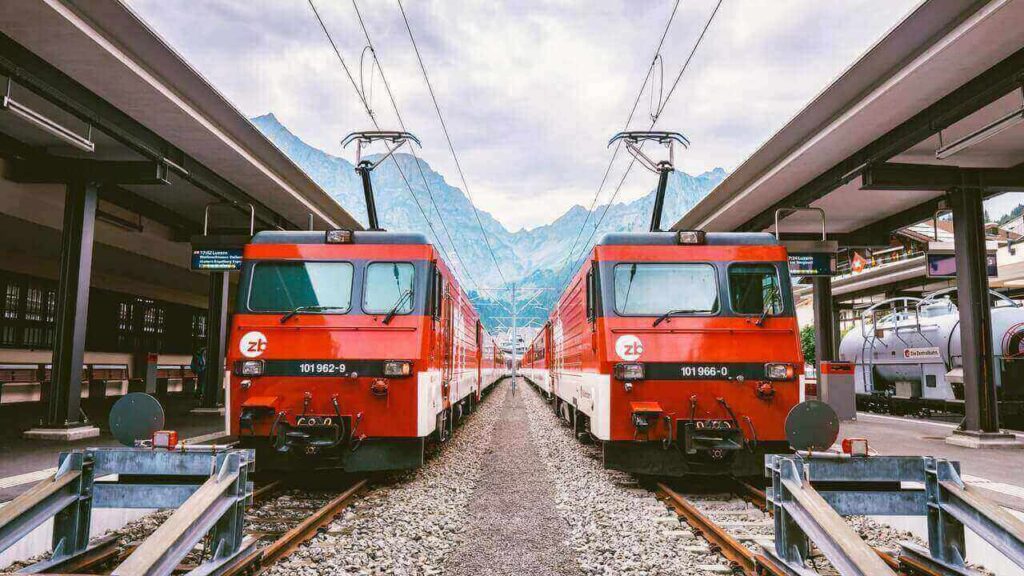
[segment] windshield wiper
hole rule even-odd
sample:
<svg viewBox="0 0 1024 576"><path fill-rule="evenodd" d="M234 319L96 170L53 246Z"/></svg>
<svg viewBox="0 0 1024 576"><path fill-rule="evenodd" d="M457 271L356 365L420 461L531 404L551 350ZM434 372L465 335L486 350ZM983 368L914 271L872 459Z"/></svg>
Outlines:
<svg viewBox="0 0 1024 576"><path fill-rule="evenodd" d="M655 327L661 323L667 320L672 316L680 314L695 313L707 313L709 310L681 309L675 309L666 312L657 318L654 322L652 326Z"/></svg>
<svg viewBox="0 0 1024 576"><path fill-rule="evenodd" d="M280 318L280 323L282 324L286 322L295 315L305 312L322 312L328 310L342 309L339 307L312 305L302 305L293 309Z"/></svg>
<svg viewBox="0 0 1024 576"><path fill-rule="evenodd" d="M628 310L628 303L631 287L637 272L637 264L633 263L630 269L629 278L626 289L625 297L622 306L622 310L624 311Z"/></svg>
<svg viewBox="0 0 1024 576"><path fill-rule="evenodd" d="M413 290L407 289L403 291L398 300L395 304L387 314L383 320L383 324L387 325L394 317L399 309L404 303L407 298L411 296Z"/></svg>
<svg viewBox="0 0 1024 576"><path fill-rule="evenodd" d="M759 318L754 324L760 328L763 324L768 314L774 307L779 297L777 285L773 285L769 290L767 301Z"/></svg>

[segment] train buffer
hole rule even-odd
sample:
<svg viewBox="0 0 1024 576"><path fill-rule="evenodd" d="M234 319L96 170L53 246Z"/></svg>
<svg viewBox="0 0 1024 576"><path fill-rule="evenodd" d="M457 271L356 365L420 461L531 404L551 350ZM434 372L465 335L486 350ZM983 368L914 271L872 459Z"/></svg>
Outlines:
<svg viewBox="0 0 1024 576"><path fill-rule="evenodd" d="M842 517L856 515L883 516L926 516L928 529L928 549L904 542L898 558L900 571L957 576L978 574L967 566L965 528L970 529L1017 565L1024 568L1024 522L984 496L961 479L959 463L942 458L922 456L853 456L844 453L799 451L793 455L775 455L766 460L766 476L772 478L766 500L774 512L775 546L765 550L785 572L795 575L812 573L803 566L812 542L843 576L895 574L894 567L858 536Z"/></svg>
<svg viewBox="0 0 1024 576"><path fill-rule="evenodd" d="M170 449L139 447L90 448L60 454L56 472L0 509L0 551L5 550L49 519L54 518L53 551L50 558L25 568L22 572L74 572L78 568L96 563L98 558L112 558L117 547L110 537L89 543L91 510L102 508L174 508L176 512L111 572L118 575L169 575L204 536L210 533L212 554L189 574L219 573L247 555L256 540L243 537L243 521L245 508L251 500L252 482L248 479L255 463L252 451L205 445L188 445ZM117 481L96 481L116 474Z"/></svg>

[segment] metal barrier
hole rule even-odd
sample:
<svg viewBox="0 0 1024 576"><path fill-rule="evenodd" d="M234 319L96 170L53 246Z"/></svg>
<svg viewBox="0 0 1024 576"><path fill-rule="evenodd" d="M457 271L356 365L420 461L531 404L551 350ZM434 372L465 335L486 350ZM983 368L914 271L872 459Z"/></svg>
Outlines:
<svg viewBox="0 0 1024 576"><path fill-rule="evenodd" d="M45 572L89 556L100 544L88 542L92 508L151 508L178 509L111 574L168 575L204 535L209 534L212 556L188 574L194 575L216 573L244 557L255 541L243 539L244 507L251 501L252 483L248 478L254 467L254 452L213 446L189 446L175 450L157 450L146 448L93 448L61 454L57 472L21 495L0 510L0 551L5 550L47 520L54 518L52 558L23 569L27 573ZM116 481L94 481L112 475L118 475Z"/></svg>
<svg viewBox="0 0 1024 576"><path fill-rule="evenodd" d="M963 576L975 574L966 567L965 527L973 531L1019 566L1024 567L1024 522L1017 518L964 483L959 475L959 463L933 457L890 457L886 456L852 457L844 454L803 452L796 455L775 455L766 460L766 473L772 480L767 499L774 512L775 550L768 553L793 574L811 574L804 564L812 541L842 575L890 575L894 573L841 517L850 515L891 516L926 516L928 520L928 549L902 542L901 557L938 574Z"/></svg>

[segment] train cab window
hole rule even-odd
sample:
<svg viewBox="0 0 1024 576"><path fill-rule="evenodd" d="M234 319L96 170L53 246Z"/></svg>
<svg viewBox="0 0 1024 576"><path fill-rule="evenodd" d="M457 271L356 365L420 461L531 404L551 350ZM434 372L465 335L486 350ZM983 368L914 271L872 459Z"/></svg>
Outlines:
<svg viewBox="0 0 1024 576"><path fill-rule="evenodd" d="M617 314L625 316L656 316L671 312L675 315L697 314L702 315L717 313L719 305L718 289L715 269L712 265L700 263L625 263L614 266L615 309Z"/></svg>
<svg viewBox="0 0 1024 576"><path fill-rule="evenodd" d="M586 292L586 309L588 321L593 321L596 315L595 312L596 307L595 304L594 276L593 271L586 273L586 286L585 284Z"/></svg>
<svg viewBox="0 0 1024 576"><path fill-rule="evenodd" d="M300 307L323 307L333 313L348 311L351 304L353 265L347 262L305 262L284 261L280 262L258 262L253 268L247 308L252 311L275 312L290 311Z"/></svg>
<svg viewBox="0 0 1024 576"><path fill-rule="evenodd" d="M777 268L770 264L734 264L728 269L729 287L733 312L739 314L761 314L778 315L783 313L783 299L781 295Z"/></svg>
<svg viewBox="0 0 1024 576"><path fill-rule="evenodd" d="M407 262L375 262L367 265L363 302L363 311L372 314L387 314L393 310L397 314L409 314L413 311L414 297L413 291L414 281L414 265Z"/></svg>
<svg viewBox="0 0 1024 576"><path fill-rule="evenodd" d="M433 290L430 296L431 298L431 311L433 314L435 320L440 320L441 316L441 305L444 300L444 278L439 270L437 270L437 265L434 263L434 277Z"/></svg>

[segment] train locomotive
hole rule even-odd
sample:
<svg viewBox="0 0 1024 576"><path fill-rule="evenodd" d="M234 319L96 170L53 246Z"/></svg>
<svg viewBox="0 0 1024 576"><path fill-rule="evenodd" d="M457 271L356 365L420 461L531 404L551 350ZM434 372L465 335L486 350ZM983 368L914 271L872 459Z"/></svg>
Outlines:
<svg viewBox="0 0 1024 576"><path fill-rule="evenodd" d="M924 298L902 297L889 299L875 304L862 313L860 322L843 337L839 350L839 359L854 363L858 408L862 410L899 414L942 412L962 415L964 409L964 395L959 315L956 301L956 288L931 293ZM993 374L996 381L1001 421L1009 426L1020 426L1024 421L1024 307L995 291L991 291L992 344L995 366Z"/></svg>
<svg viewBox="0 0 1024 576"><path fill-rule="evenodd" d="M803 366L785 251L771 234L679 232L609 233L596 245L559 300L544 329L548 346L546 369L553 395L553 408L581 436L601 442L605 467L646 475L673 476L733 474L739 476L763 474L763 455L789 451L783 424L790 409L799 402L799 376Z"/></svg>
<svg viewBox="0 0 1024 576"><path fill-rule="evenodd" d="M480 323L475 308L435 248L420 234L334 230L317 232L259 231L245 248L237 302L229 342L231 431L245 447L255 448L261 468L328 468L356 472L413 468L422 464L427 439L447 440L457 422L481 400L481 394L504 374L504 361Z"/></svg>

